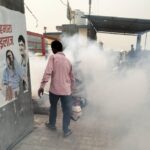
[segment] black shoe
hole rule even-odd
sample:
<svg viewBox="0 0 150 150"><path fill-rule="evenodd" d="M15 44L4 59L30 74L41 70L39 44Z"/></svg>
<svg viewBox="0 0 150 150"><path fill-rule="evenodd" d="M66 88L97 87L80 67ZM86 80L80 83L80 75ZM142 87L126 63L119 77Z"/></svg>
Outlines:
<svg viewBox="0 0 150 150"><path fill-rule="evenodd" d="M56 130L57 129L56 126L53 126L48 123L45 123L45 126L50 129L52 130Z"/></svg>
<svg viewBox="0 0 150 150"><path fill-rule="evenodd" d="M67 137L72 134L72 131L69 129L65 134L64 132L64 137Z"/></svg>

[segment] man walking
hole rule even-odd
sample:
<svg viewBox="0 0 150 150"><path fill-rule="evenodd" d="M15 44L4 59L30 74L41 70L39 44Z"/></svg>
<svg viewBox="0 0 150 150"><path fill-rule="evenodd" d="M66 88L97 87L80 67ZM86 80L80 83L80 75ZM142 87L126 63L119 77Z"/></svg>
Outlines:
<svg viewBox="0 0 150 150"><path fill-rule="evenodd" d="M63 48L62 43L56 40L51 43L51 47L54 54L55 55L51 55L48 61L48 63L43 76L40 87L38 91L38 95L41 96L42 93L43 95L45 85L49 80L50 76L51 78L50 88L49 90L50 108L49 123L46 124L47 127L54 130L56 129L57 107L58 100L60 99L62 107L63 115L63 127L64 137L66 137L70 135L72 133L70 129L69 129L71 113L72 113L72 105L71 90L73 86L74 78L73 80L72 68L71 64L62 51L63 51Z"/></svg>

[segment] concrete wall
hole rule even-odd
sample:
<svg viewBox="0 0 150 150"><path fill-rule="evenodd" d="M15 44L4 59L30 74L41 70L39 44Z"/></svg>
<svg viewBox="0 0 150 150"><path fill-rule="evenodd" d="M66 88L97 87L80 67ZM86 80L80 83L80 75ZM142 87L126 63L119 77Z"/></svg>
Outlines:
<svg viewBox="0 0 150 150"><path fill-rule="evenodd" d="M79 35L81 35L85 37L86 39L87 37L87 28L79 28Z"/></svg>
<svg viewBox="0 0 150 150"><path fill-rule="evenodd" d="M87 30L87 28L83 27L85 28L79 27L79 35L83 37L84 37L85 41L84 39L85 44L84 42L85 46L86 45L88 41Z"/></svg>
<svg viewBox="0 0 150 150"><path fill-rule="evenodd" d="M0 107L0 150L6 150L10 149L25 136L33 130L33 113L31 95L30 75L29 68L29 62L28 65L28 77L29 87L28 92L24 93L23 91L23 87L21 87L20 92L20 93L17 99L5 105ZM24 13L24 1L22 0L0 0L0 6L3 6L9 9L21 12L22 13Z"/></svg>
<svg viewBox="0 0 150 150"><path fill-rule="evenodd" d="M67 25L62 25L62 33L65 34L72 36L73 35L78 33L78 26L74 24L65 24Z"/></svg>
<svg viewBox="0 0 150 150"><path fill-rule="evenodd" d="M63 34L66 34L71 36L75 34L79 34L88 38L92 39L93 40L97 40L96 33L96 32L92 26L87 27L89 26L86 27L88 28L84 27L84 28L81 26L79 26L75 24L64 24L66 25L62 25L61 29Z"/></svg>

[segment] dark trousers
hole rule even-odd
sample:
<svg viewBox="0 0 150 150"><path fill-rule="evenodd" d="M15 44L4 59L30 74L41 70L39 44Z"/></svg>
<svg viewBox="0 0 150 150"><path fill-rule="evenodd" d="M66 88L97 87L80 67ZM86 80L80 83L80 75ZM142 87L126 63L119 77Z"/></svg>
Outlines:
<svg viewBox="0 0 150 150"><path fill-rule="evenodd" d="M62 109L63 115L63 129L64 133L68 132L68 128L70 124L70 119L72 112L72 99L70 95L56 95L50 92L49 94L50 106L51 104L50 109L49 122L51 126L55 126L56 122L57 114L57 104L60 98L61 102Z"/></svg>

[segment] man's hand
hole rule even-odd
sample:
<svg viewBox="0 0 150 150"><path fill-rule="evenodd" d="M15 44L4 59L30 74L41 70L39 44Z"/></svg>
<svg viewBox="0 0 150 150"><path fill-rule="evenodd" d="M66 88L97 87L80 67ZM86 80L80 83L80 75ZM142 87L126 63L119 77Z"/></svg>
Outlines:
<svg viewBox="0 0 150 150"><path fill-rule="evenodd" d="M41 99L41 93L43 96L44 90L43 88L39 88L38 93L38 95Z"/></svg>

